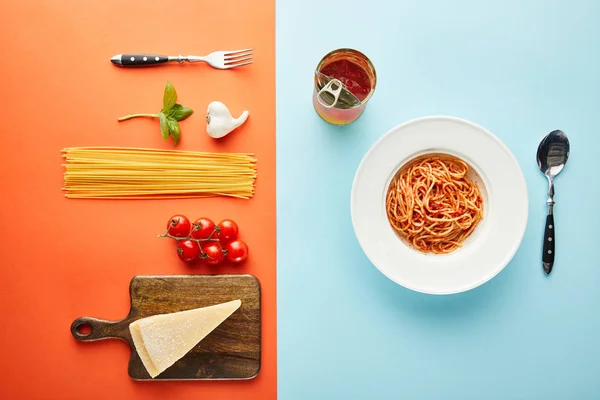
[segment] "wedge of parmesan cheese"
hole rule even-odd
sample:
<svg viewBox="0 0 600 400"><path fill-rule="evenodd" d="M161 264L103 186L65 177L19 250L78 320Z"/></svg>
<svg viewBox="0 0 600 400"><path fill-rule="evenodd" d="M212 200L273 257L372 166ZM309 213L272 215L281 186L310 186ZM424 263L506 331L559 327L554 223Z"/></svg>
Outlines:
<svg viewBox="0 0 600 400"><path fill-rule="evenodd" d="M161 314L148 317L135 321L129 326L133 342L143 364L152 378L157 376L171 366L185 355L240 307L241 301L235 300L229 302L201 308L166 314Z"/></svg>

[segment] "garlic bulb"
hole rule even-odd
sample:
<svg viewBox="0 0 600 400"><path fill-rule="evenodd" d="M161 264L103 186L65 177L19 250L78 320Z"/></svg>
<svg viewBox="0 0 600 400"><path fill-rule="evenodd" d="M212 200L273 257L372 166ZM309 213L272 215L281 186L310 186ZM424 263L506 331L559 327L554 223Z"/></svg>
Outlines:
<svg viewBox="0 0 600 400"><path fill-rule="evenodd" d="M233 118L229 110L222 102L214 101L208 105L206 118L207 126L207 133L213 138L221 138L240 126L246 121L249 115L249 111L244 111L239 118Z"/></svg>

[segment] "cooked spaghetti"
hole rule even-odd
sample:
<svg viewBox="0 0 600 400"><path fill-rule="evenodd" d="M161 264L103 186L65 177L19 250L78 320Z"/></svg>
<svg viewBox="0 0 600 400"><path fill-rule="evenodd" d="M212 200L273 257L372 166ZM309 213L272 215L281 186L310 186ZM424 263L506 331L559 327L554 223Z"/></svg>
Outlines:
<svg viewBox="0 0 600 400"><path fill-rule="evenodd" d="M466 175L470 167L462 160L449 156L427 155L413 160L399 171L393 179L388 189L386 201L387 215L392 227L415 248L423 252L430 252L438 254L449 253L460 247L465 239L472 233L483 217L483 199L478 185Z"/></svg>
<svg viewBox="0 0 600 400"><path fill-rule="evenodd" d="M61 150L65 159L64 188L66 198L115 199L149 199L190 198L224 196L247 199L253 197L256 177L256 160L252 154L242 153L216 153L135 148L87 147L74 147Z"/></svg>

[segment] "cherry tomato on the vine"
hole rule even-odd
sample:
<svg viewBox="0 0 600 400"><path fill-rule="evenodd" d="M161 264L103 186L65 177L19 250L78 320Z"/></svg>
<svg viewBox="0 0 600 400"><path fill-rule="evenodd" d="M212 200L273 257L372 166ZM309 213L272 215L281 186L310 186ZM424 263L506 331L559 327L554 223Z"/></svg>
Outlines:
<svg viewBox="0 0 600 400"><path fill-rule="evenodd" d="M200 253L200 249L198 243L194 241L190 240L182 240L178 242L177 253L180 259L185 262L191 263L199 257Z"/></svg>
<svg viewBox="0 0 600 400"><path fill-rule="evenodd" d="M208 218L203 217L198 219L194 222L193 229L190 235L195 239L207 239L210 237L216 238L217 234L215 231L216 227L214 222Z"/></svg>
<svg viewBox="0 0 600 400"><path fill-rule="evenodd" d="M172 236L177 237L186 237L189 235L191 228L191 224L188 218L182 215L173 215L169 220L167 224L167 233Z"/></svg>
<svg viewBox="0 0 600 400"><path fill-rule="evenodd" d="M249 249L246 243L238 239L230 242L226 245L227 254L227 258L230 262L239 263L244 261L248 258Z"/></svg>
<svg viewBox="0 0 600 400"><path fill-rule="evenodd" d="M236 239L237 239L239 230L238 226L236 222L230 219L226 219L220 222L219 222L218 226L220 230L219 235L219 239L223 245Z"/></svg>
<svg viewBox="0 0 600 400"><path fill-rule="evenodd" d="M216 265L221 264L224 259L224 253L220 245L216 242L207 242L202 245L202 249L206 256L207 257L203 259L210 265Z"/></svg>

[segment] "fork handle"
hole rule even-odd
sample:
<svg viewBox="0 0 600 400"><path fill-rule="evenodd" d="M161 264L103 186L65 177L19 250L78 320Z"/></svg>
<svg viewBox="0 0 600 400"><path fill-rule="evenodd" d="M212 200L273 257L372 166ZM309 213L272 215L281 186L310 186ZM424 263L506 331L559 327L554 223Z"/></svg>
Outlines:
<svg viewBox="0 0 600 400"><path fill-rule="evenodd" d="M118 54L111 58L111 62L115 65L125 67L132 67L149 66L162 64L166 63L171 60L168 56L153 54Z"/></svg>

